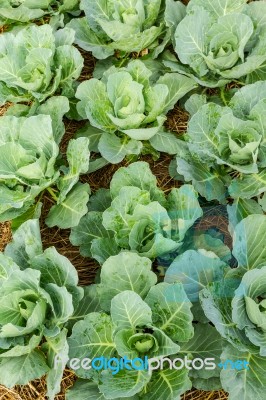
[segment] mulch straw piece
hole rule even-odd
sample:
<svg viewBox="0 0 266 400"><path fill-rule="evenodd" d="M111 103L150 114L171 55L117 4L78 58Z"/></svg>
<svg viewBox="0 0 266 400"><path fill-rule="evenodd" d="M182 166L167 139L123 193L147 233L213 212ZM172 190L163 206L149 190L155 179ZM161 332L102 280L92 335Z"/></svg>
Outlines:
<svg viewBox="0 0 266 400"><path fill-rule="evenodd" d="M204 212L203 216L195 225L195 230L203 231L207 231L209 229L218 229L220 233L224 236L223 240L226 245L232 250L232 238L228 230L228 217L224 206L217 206L209 207L204 209L203 205L203 212Z"/></svg>
<svg viewBox="0 0 266 400"><path fill-rule="evenodd" d="M65 133L60 144L60 149L61 153L65 156L65 155L70 139L75 138L75 135L77 131L83 127L86 123L86 121L80 121L70 120L64 117Z"/></svg>
<svg viewBox="0 0 266 400"><path fill-rule="evenodd" d="M44 378L35 381L29 385L25 386L16 386L13 390L4 388L3 386L0 386L0 400L47 400L47 397L45 395L46 390L46 386ZM188 392L181 397L182 400L227 400L228 398L227 394L223 391L218 391L208 392L197 390L193 390ZM70 370L66 370L62 382L62 390L60 394L56 396L55 400L65 400L65 395L66 391L72 387L76 379L74 375ZM88 392L88 397L82 400L89 400L90 396Z"/></svg>
<svg viewBox="0 0 266 400"><path fill-rule="evenodd" d="M209 392L198 390L193 390L183 395L182 400L226 400L228 399L228 395L223 391L215 391Z"/></svg>
<svg viewBox="0 0 266 400"><path fill-rule="evenodd" d="M0 251L4 251L4 250L6 246L11 240L12 236L11 231L11 224L8 222L0 222ZM1 397L0 400L2 400Z"/></svg>
<svg viewBox="0 0 266 400"><path fill-rule="evenodd" d="M11 104L12 103L6 103L5 105L1 106L0 107L0 116L4 115L7 110Z"/></svg>
<svg viewBox="0 0 266 400"><path fill-rule="evenodd" d="M4 390L8 390L0 387L0 400L47 400L47 397L45 396L46 390L46 385L45 378L41 378L32 382L28 385L24 386L16 386L12 392L5 394ZM69 370L65 370L63 378L61 384L61 393L56 396L54 400L65 400L65 394L68 389L72 387L76 379L76 378L73 372ZM4 397L12 395L15 397ZM3 390L3 395L1 391L1 390Z"/></svg>
<svg viewBox="0 0 266 400"><path fill-rule="evenodd" d="M166 128L170 131L175 132L180 135L186 132L188 119L189 119L189 114L182 108L178 105L176 105L173 110L170 111L167 116L167 120L165 123Z"/></svg>
<svg viewBox="0 0 266 400"><path fill-rule="evenodd" d="M77 47L81 54L84 59L84 66L78 81L82 82L83 81L92 78L93 72L96 64L96 60L93 56L91 52L86 51L82 49L77 46Z"/></svg>

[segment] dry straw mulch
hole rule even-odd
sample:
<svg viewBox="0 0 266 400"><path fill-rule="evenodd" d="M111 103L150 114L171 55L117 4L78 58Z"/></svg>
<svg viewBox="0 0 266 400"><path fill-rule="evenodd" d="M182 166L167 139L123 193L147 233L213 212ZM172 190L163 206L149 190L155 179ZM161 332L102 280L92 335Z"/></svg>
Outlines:
<svg viewBox="0 0 266 400"><path fill-rule="evenodd" d="M10 242L12 237L11 230L11 226L9 222L0 222L0 251L3 251L6 245Z"/></svg>

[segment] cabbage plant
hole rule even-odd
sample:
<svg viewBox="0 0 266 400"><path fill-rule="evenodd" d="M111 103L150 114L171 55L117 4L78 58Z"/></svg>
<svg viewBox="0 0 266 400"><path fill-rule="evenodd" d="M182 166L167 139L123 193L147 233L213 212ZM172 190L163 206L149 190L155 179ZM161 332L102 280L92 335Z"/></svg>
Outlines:
<svg viewBox="0 0 266 400"><path fill-rule="evenodd" d="M233 235L233 254L238 264L237 268L228 271L220 281L211 283L200 292L199 296L205 313L209 320L213 323L220 334L226 341L222 355L222 362L242 360L248 362L248 370L244 368L240 370L235 369L230 365L221 371L221 381L224 389L229 392L232 398L242 398L244 394L247 398L251 398L255 389L256 396L259 400L263 400L265 396L264 390L266 381L264 371L266 367L265 324L265 303L266 289L265 285L266 275L266 254L265 247L266 215L252 214L243 219L238 221L239 216L237 210L238 206L234 205L230 211L231 217L231 231Z"/></svg>
<svg viewBox="0 0 266 400"><path fill-rule="evenodd" d="M78 86L76 97L80 100L77 105L77 110L83 119L88 119L93 127L88 128L85 134L93 138L94 146L93 150L100 152L103 157L111 163L119 163L127 155L137 155L152 148L173 154L177 152L177 141L175 135L169 132L165 132L163 128L167 112L172 109L179 99L195 87L194 81L179 74L164 74L154 82L152 70L139 60L130 61L127 67L120 68L112 67L105 72L101 80L94 78L83 82Z"/></svg>
<svg viewBox="0 0 266 400"><path fill-rule="evenodd" d="M88 214L82 218L78 226L72 229L70 239L73 245L80 246L81 255L92 257L102 263L111 255L115 255L122 249L131 250L143 256L153 259L160 256L166 256L179 248L182 244L187 231L202 214L196 193L191 185L183 185L180 189L175 188L166 196L162 190L158 188L156 178L151 172L146 162L136 162L127 167L120 168L113 176L110 186L110 190L99 190L91 199Z"/></svg>
<svg viewBox="0 0 266 400"><path fill-rule="evenodd" d="M1 195L0 216L1 221L20 219L27 219L34 214L40 203L43 193L47 190L55 204L51 208L46 221L49 226L57 225L63 228L77 225L81 217L86 213L90 190L88 184L82 184L78 182L80 174L88 172L89 160L89 141L85 138L74 139L70 140L66 151L67 165L60 159L59 145L64 133L64 126L62 120L63 115L69 110L69 104L67 98L59 96L50 99L35 110L37 115L25 117L6 116L0 117L0 191Z"/></svg>
<svg viewBox="0 0 266 400"><path fill-rule="evenodd" d="M180 145L180 150L177 156L177 172L187 181L191 181L198 192L209 200L216 199L222 202L228 197L249 199L265 192L266 185L266 156L265 137L266 122L264 116L266 109L265 81L246 86L236 92L227 107L210 102L201 106L192 116L189 122L187 132L183 137L184 141Z"/></svg>
<svg viewBox="0 0 266 400"><path fill-rule="evenodd" d="M84 393L97 393L104 398L130 398L138 393L140 399L154 398L154 396L163 395L165 400L176 398L191 387L191 383L188 377L188 372L184 369L180 371L165 369L152 372L145 368L141 368L140 362L144 357L155 358L177 354L180 350L182 345L193 337L194 332L192 321L191 304L188 299L181 283L170 284L166 283L156 284L157 280L156 276L151 270L151 262L148 258L129 252L123 252L110 258L102 265L100 283L94 286L98 293L100 310L88 314L85 318L74 325L72 333L68 341L70 359L94 359L103 356L108 359L121 359L125 357L129 360L135 360L136 369L130 367L116 371L117 364L111 369L92 369L78 368L74 371L82 380L77 382L73 389L68 392L67 399L83 400Z"/></svg>
<svg viewBox="0 0 266 400"><path fill-rule="evenodd" d="M32 101L42 102L57 92L68 97L74 96L73 82L78 78L83 67L83 58L80 53L73 45L75 32L68 28L61 29L54 33L52 27L48 24L40 26L32 25L22 29L15 33L8 32L0 35L0 105L8 101L14 103Z"/></svg>
<svg viewBox="0 0 266 400"><path fill-rule="evenodd" d="M92 51L93 55L99 59L104 59L114 54L117 50L121 52L139 52L147 48L152 49L159 45L158 39L162 36L166 34L163 16L164 6L164 1L160 0L147 1L143 0L132 0L134 1L122 0L116 1L112 0L107 2L103 0L89 1L81 0L79 8L85 12L85 17L77 19L72 19L69 26L75 30L76 34L76 43L82 48L88 51Z"/></svg>
<svg viewBox="0 0 266 400"><path fill-rule="evenodd" d="M54 247L50 247L43 251L38 219L26 221L15 233L12 241L6 248L5 252L0 254L0 382L10 389L15 385L24 385L47 374L47 395L49 400L53 400L60 389L61 380L68 356L68 345L67 341L68 327L68 322L71 318L76 322L75 315L79 304L84 295L84 290L78 286L78 277L76 269L66 258L58 253ZM54 364L56 357L65 361L58 364Z"/></svg>
<svg viewBox="0 0 266 400"><path fill-rule="evenodd" d="M266 73L266 56L265 51L266 29L265 18L261 18L266 12L266 2L258 1L247 4L247 0L222 0L218 2L199 0L191 0L188 5L186 15L177 26L174 35L174 47L178 58L178 62L171 56L167 58L166 64L173 70L194 78L201 86L214 87L224 86L228 82L235 80L250 83L265 79Z"/></svg>
<svg viewBox="0 0 266 400"><path fill-rule="evenodd" d="M26 23L32 20L39 19L45 15L49 15L48 16L63 12L72 12L78 10L78 0L1 0L0 11L0 27L6 25L22 23Z"/></svg>
<svg viewBox="0 0 266 400"><path fill-rule="evenodd" d="M223 341L221 359L217 364L215 371L192 371L193 386L205 390L213 390L222 386L232 398L242 398L243 394L250 398L255 388L258 399L262 400L264 396L264 387L265 383L264 374L266 349L265 344L265 302L266 256L265 245L266 217L255 201L238 199L234 204L228 206L229 228L233 241L232 251L236 264L236 268L231 268L211 251L206 251L204 246L196 250L188 250L177 256L165 273L164 281L169 284L181 282L188 298L193 304L192 311L195 320L203 322L203 327L197 327L201 333L201 338L208 335L209 325L205 325L209 321L213 324ZM196 336L193 343L198 345L197 352L200 354L204 347L205 339L203 344ZM215 335L211 334L209 340L214 340ZM221 380L220 386L218 381L219 373ZM186 346L182 346L182 351L186 350Z"/></svg>

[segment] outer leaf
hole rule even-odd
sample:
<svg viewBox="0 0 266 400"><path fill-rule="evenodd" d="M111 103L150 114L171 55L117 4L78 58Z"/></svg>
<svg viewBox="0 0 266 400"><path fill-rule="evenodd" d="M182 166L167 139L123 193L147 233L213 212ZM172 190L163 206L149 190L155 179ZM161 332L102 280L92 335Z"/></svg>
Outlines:
<svg viewBox="0 0 266 400"><path fill-rule="evenodd" d="M242 220L250 215L255 214L263 214L262 208L260 206L255 200L251 199L243 199L237 198L232 205L228 205L227 207L227 211L229 216L229 227L231 235L233 236L236 225L242 221Z"/></svg>
<svg viewBox="0 0 266 400"><path fill-rule="evenodd" d="M101 382L99 386L100 391L102 392L107 399L116 399L120 397L127 398L132 398L136 394L142 390L145 385L150 379L150 375L146 370L130 371L123 369L118 374L114 375L109 371L104 371L101 375Z"/></svg>
<svg viewBox="0 0 266 400"><path fill-rule="evenodd" d="M12 23L13 22L18 22L25 23L31 20L37 19L42 17L45 13L44 11L39 8L37 8L37 3L36 5L36 9L30 9L26 7L24 7L22 3L19 7L15 8L7 7L9 8L2 7L4 8L0 8L0 26L1 26Z"/></svg>
<svg viewBox="0 0 266 400"><path fill-rule="evenodd" d="M59 394L61 387L61 382L63 377L63 373L65 368L68 357L68 351L69 349L67 341L67 330L65 329L60 332L60 334L54 338L49 338L48 343L49 348L48 353L48 363L51 368L47 375L47 395L49 399L53 399L58 392ZM55 358L57 355L59 359L66 361L61 361L61 364L55 368Z"/></svg>
<svg viewBox="0 0 266 400"><path fill-rule="evenodd" d="M205 105L207 101L207 97L206 95L192 94L186 102L185 104L185 108L191 116L192 116L197 113L200 108L204 105Z"/></svg>
<svg viewBox="0 0 266 400"><path fill-rule="evenodd" d="M151 262L148 258L142 257L132 252L121 252L119 255L108 258L102 266L101 273L101 284L99 285L100 295L100 300L102 308L107 311L110 310L111 301L114 296L126 290L131 290L135 292L143 298L145 297L151 287L157 283L157 277L151 270Z"/></svg>
<svg viewBox="0 0 266 400"><path fill-rule="evenodd" d="M162 128L162 126L166 118L163 116L156 118L156 122L153 124L154 126L150 128L127 129L123 129L122 132L123 132L131 138L137 140L148 140L155 136ZM136 116L133 115L132 118L133 121L136 120Z"/></svg>
<svg viewBox="0 0 266 400"><path fill-rule="evenodd" d="M243 87L235 93L230 102L230 106L233 110L235 116L239 118L244 119L249 116L251 112L255 105L265 98L265 94L266 82L257 82L252 85Z"/></svg>
<svg viewBox="0 0 266 400"><path fill-rule="evenodd" d="M50 115L52 122L53 134L55 138L57 144L59 144L65 132L65 127L62 121L63 116L69 111L69 102L67 98L63 96L55 96L50 98L44 103L39 106L37 110L38 114Z"/></svg>
<svg viewBox="0 0 266 400"><path fill-rule="evenodd" d="M5 250L5 254L13 259L20 267L27 268L30 264L32 259L42 253L42 244L40 232L39 221L36 219L27 221L17 229L17 231L13 234L13 238L12 242L7 245Z"/></svg>
<svg viewBox="0 0 266 400"><path fill-rule="evenodd" d="M99 263L99 264L103 264L109 257L117 254L121 249L117 244L114 239L111 240L107 238L100 238L102 239L97 239L92 241L91 251L92 257L96 259Z"/></svg>
<svg viewBox="0 0 266 400"><path fill-rule="evenodd" d="M222 261L213 253L208 252L208 257L198 251L188 250L176 258L167 270L165 276L165 282L172 283L177 282L181 282L184 286L185 291L190 301L195 302L199 301L199 292L210 283L221 280L224 274L226 264Z"/></svg>
<svg viewBox="0 0 266 400"><path fill-rule="evenodd" d="M219 154L219 143L222 138L217 134L216 129L217 125L224 114L230 114L230 109L224 109L218 105L213 103L209 103L205 105L195 114L193 116L189 122L188 131L188 137L190 141L188 146L190 151L195 154L198 154L203 157L203 161L210 160L214 157L212 156Z"/></svg>
<svg viewBox="0 0 266 400"><path fill-rule="evenodd" d="M197 87L194 80L183 75L175 73L168 73L159 78L157 82L159 84L163 84L167 86L168 90L168 95L165 101L164 112L166 113L173 108L178 101L180 99L189 92L193 89Z"/></svg>
<svg viewBox="0 0 266 400"><path fill-rule="evenodd" d="M33 198L36 192L21 192L21 190L12 190L3 185L0 184L2 198L0 206L0 213L1 211L0 220L1 222L9 220L13 218L16 218L22 214L23 215L31 207L33 202ZM38 195L39 190L37 190Z"/></svg>
<svg viewBox="0 0 266 400"><path fill-rule="evenodd" d="M210 0L205 1L203 0L192 0L188 8L189 11L192 8L196 5L202 7L215 16L221 16L236 12L238 12L242 11L247 1L245 0L220 0L218 5L214 7L213 2Z"/></svg>
<svg viewBox="0 0 266 400"><path fill-rule="evenodd" d="M132 291L126 290L119 294L114 297L111 302L111 311L112 319L116 326L120 328L130 328L135 329L137 326L148 325L152 323L152 319L151 316L152 312L149 306L143 301L139 295Z"/></svg>
<svg viewBox="0 0 266 400"><path fill-rule="evenodd" d="M19 266L13 261L13 259L8 257L3 254L5 253L0 253L0 286L1 286L3 282L9 278L12 273L18 270L19 270Z"/></svg>
<svg viewBox="0 0 266 400"><path fill-rule="evenodd" d="M75 43L79 45L82 48L87 51L92 51L94 56L100 59L105 59L110 56L114 54L114 49L108 45L105 41L96 35L90 28L87 21L86 17L76 19L72 19L68 26L74 30L76 38L75 39Z"/></svg>
<svg viewBox="0 0 266 400"><path fill-rule="evenodd" d="M244 329L247 336L252 343L260 348L260 355L265 356L266 354L266 321L263 304L263 299L261 302L260 299L264 293L266 285L266 265L260 269L254 269L244 274L240 285L236 291L235 296L232 302L232 314L233 320L237 325L239 329Z"/></svg>
<svg viewBox="0 0 266 400"><path fill-rule="evenodd" d="M97 294L96 285L90 285L83 288L84 290L84 294L83 298L79 301L78 305L73 314L70 318L69 317L67 328L72 328L74 324L80 320L82 320L89 314L93 312L100 312L101 310L100 305L99 298Z"/></svg>
<svg viewBox="0 0 266 400"><path fill-rule="evenodd" d="M266 251L264 243L264 237L266 229L266 216L258 215L251 215L241 221L235 228L233 239L233 254L237 260L240 266L241 266L248 270L261 267L265 265L266 261Z"/></svg>
<svg viewBox="0 0 266 400"><path fill-rule="evenodd" d="M97 192L96 192L90 197L90 201L88 205L88 210L91 211L96 211L101 212L105 211L108 207L110 207L112 200L109 189L100 188Z"/></svg>
<svg viewBox="0 0 266 400"><path fill-rule="evenodd" d="M235 289L239 286L239 279L227 277L223 282L210 285L208 289L203 289L200 294L200 298L203 310L208 318L215 326L220 335L234 346L241 351L247 351L251 348L254 352L255 347L251 345L244 332L240 331L232 321L232 312L231 303L234 296Z"/></svg>
<svg viewBox="0 0 266 400"><path fill-rule="evenodd" d="M105 400L106 398L101 392L100 394L97 384L90 382L86 380L78 379L70 390L67 391L66 396L66 400Z"/></svg>
<svg viewBox="0 0 266 400"><path fill-rule="evenodd" d="M82 101L78 103L77 108L80 114L83 118L87 117L94 126L107 132L113 132L117 129L108 116L108 114L113 114L113 108L111 103L108 97L106 89L104 83L94 78L87 81L82 82L79 86L76 93L76 97Z"/></svg>
<svg viewBox="0 0 266 400"><path fill-rule="evenodd" d="M257 354L253 354L245 352L240 352L231 345L227 345L222 355L222 361L231 360L234 362L240 360L248 362L248 370L244 369L240 370L232 369L228 365L227 369L223 369L221 373L221 379L224 389L229 392L230 398L236 400L248 400L252 397L256 396L256 399L263 400L265 396L264 388L266 383L266 380L264 372L266 362L265 357L262 357Z"/></svg>
<svg viewBox="0 0 266 400"><path fill-rule="evenodd" d="M53 304L53 317L52 315L49 322L53 328L57 325L59 326L67 322L69 318L73 315L74 310L72 294L64 287L60 287L53 283L48 283L45 287L45 289L50 296Z"/></svg>
<svg viewBox="0 0 266 400"><path fill-rule="evenodd" d="M177 157L177 172L182 175L183 175L186 181L191 181L196 190L204 197L208 200L218 199L223 204L226 197L226 189L225 184L221 177L214 171L210 170L209 165L208 167L204 164L190 158L189 163L187 160Z"/></svg>
<svg viewBox="0 0 266 400"><path fill-rule="evenodd" d="M199 76L204 76L209 71L203 57L207 52L207 33L212 23L210 16L204 9L198 8L195 10L193 9L190 14L183 19L178 26L175 33L175 50L183 64L188 64L196 71Z"/></svg>
<svg viewBox="0 0 266 400"><path fill-rule="evenodd" d="M5 348L10 346L10 344L14 346L9 350L5 351L1 354L1 358L5 358L8 359L12 357L17 357L25 355L30 353L40 345L41 339L41 334L40 336L32 335L26 345L15 344L20 342L20 340L17 341L13 338L9 338L9 342L6 338L6 345L5 344L5 339L1 339L1 344L2 350L5 350Z"/></svg>
<svg viewBox="0 0 266 400"><path fill-rule="evenodd" d="M67 196L65 200L61 203L52 207L46 219L46 224L51 227L56 225L63 229L71 227L77 226L82 216L86 214L87 210L87 203L89 199L90 188L88 184L83 184L77 183Z"/></svg>
<svg viewBox="0 0 266 400"><path fill-rule="evenodd" d="M116 164L122 161L126 155L131 154L136 154L136 155L140 154L142 147L142 143L134 139L128 140L126 136L123 139L113 134L113 135L107 133L103 133L100 139L99 143L98 148L102 156L108 161L113 164Z"/></svg>
<svg viewBox="0 0 266 400"><path fill-rule="evenodd" d="M21 215L13 219L11 224L11 228L14 233L24 222L25 222L31 219L39 219L41 215L42 205L42 204L43 203L39 202L30 207L26 209L28 210Z"/></svg>
<svg viewBox="0 0 266 400"><path fill-rule="evenodd" d="M58 183L58 187L60 191L59 202L64 201L67 195L77 182L78 182L80 174L84 174L88 172L89 166L89 158L90 154L89 149L89 140L86 138L79 138L77 139L71 139L69 142L66 154L69 166L68 171L65 176L60 179Z"/></svg>
<svg viewBox="0 0 266 400"><path fill-rule="evenodd" d="M0 362L0 379L3 385L9 388L12 388L16 385L25 385L32 380L40 378L49 371L49 367L47 366L45 357L39 350L35 350L30 353L22 356L2 359Z"/></svg>
<svg viewBox="0 0 266 400"><path fill-rule="evenodd" d="M215 328L208 324L196 324L194 337L187 343L182 344L180 352L181 354L185 355L189 354L190 359L194 359L199 358L203 360L207 358L213 358L216 365L220 362L220 359L222 351L222 339L220 335ZM208 379L214 377L219 377L220 373L217 369L211 370L204 369L198 370L193 370L190 372L192 376L198 379Z"/></svg>
<svg viewBox="0 0 266 400"><path fill-rule="evenodd" d="M75 136L76 138L83 137L87 137L89 140L89 144L90 144L89 148L91 151L98 152L98 146L99 140L103 132L99 129L92 126L88 123L86 123L83 127L78 130Z"/></svg>
<svg viewBox="0 0 266 400"><path fill-rule="evenodd" d="M150 192L151 200L158 200L162 205L165 200L163 192L158 188L157 183L156 177L152 173L150 169L149 164L145 162L140 161L135 163L131 164L127 167L121 167L113 176L110 185L110 190L112 198L116 197L119 193L121 188L124 186L134 186L146 191Z"/></svg>
<svg viewBox="0 0 266 400"><path fill-rule="evenodd" d="M176 400L180 400L182 394L191 389L192 385L190 380L188 377L188 373L185 369L181 370L175 370L165 369L161 371L153 373L151 380L145 388L146 394L142 395L143 400L172 400L173 398Z"/></svg>
<svg viewBox="0 0 266 400"><path fill-rule="evenodd" d="M57 252L57 250L53 247L48 247L43 253L38 255L31 260L31 267L41 272L41 283L44 285L48 283L54 283L58 286L62 287L66 287L77 286L78 282L78 275L76 270L68 259Z"/></svg>
<svg viewBox="0 0 266 400"><path fill-rule="evenodd" d="M161 283L151 288L145 300L147 304L151 307L152 313L153 324L163 331L174 341L188 341L193 335L194 331L192 325L192 321L193 317L190 309L192 305L188 299L181 283L170 284L166 283Z"/></svg>
<svg viewBox="0 0 266 400"><path fill-rule="evenodd" d="M235 198L239 197L249 199L255 196L257 196L266 191L266 174L264 168L260 173L256 174L250 174L242 177L242 179L234 179L229 187L229 193L231 197Z"/></svg>
<svg viewBox="0 0 266 400"><path fill-rule="evenodd" d="M179 153L180 147L180 140L174 133L162 130L163 131L159 132L155 135L149 140L153 148L154 148L158 151L164 152L170 154L170 155Z"/></svg>
<svg viewBox="0 0 266 400"><path fill-rule="evenodd" d="M185 235L188 230L195 222L199 218L204 214L199 204L198 199L198 195L194 189L191 185L184 185L178 189L173 189L170 193L167 198L167 207L168 213L172 221L172 229L178 231L178 233L172 236L177 238L181 241L184 239Z"/></svg>
<svg viewBox="0 0 266 400"><path fill-rule="evenodd" d="M70 358L77 358L81 359L88 358L92 359L98 357L112 357L115 350L115 346L112 337L113 325L111 319L108 315L101 313L91 313L86 316L84 320L77 322L73 328L72 334L68 341L70 350L69 355ZM80 368L75 371L78 376L84 378L91 378L93 371Z"/></svg>
<svg viewBox="0 0 266 400"><path fill-rule="evenodd" d="M173 35L177 26L185 16L186 14L186 8L183 3L174 1L175 0L167 0L166 2L165 15L165 21L167 26L170 27L171 31L171 35Z"/></svg>
<svg viewBox="0 0 266 400"><path fill-rule="evenodd" d="M96 240L104 238L112 243L114 241L112 232L105 229L102 224L102 213L95 211L91 211L82 218L79 223L76 227L72 228L70 238L71 243L76 246L80 246L80 250L81 254L85 257L91 257L91 246L94 240Z"/></svg>

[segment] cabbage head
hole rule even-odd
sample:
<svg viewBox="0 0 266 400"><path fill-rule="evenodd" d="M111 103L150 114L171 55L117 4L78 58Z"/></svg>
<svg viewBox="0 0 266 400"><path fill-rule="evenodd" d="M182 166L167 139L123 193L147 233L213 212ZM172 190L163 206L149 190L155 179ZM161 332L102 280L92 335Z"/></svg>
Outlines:
<svg viewBox="0 0 266 400"><path fill-rule="evenodd" d="M14 24L19 24L28 23L29 21L38 19L44 16L51 16L60 13L67 12L71 12L78 11L78 6L79 0L1 0L0 11L0 27L9 25Z"/></svg>
<svg viewBox="0 0 266 400"><path fill-rule="evenodd" d="M180 189L174 188L166 195L157 186L156 178L151 172L146 162L137 162L125 167L120 168L113 176L110 186L110 191L100 190L92 198L88 213L80 221L79 225L72 229L70 239L73 245L80 246L81 255L93 257L102 263L111 255L116 255L122 250L131 250L142 256L153 259L162 256L166 256L181 246L187 232L197 219L202 216L202 211L198 201L197 194L191 185L183 185Z"/></svg>
<svg viewBox="0 0 266 400"><path fill-rule="evenodd" d="M68 28L61 29L54 33L50 25L47 24L40 26L31 25L18 31L17 33L7 32L0 35L0 105L8 101L14 103L32 101L42 102L46 99L54 94L60 94L70 97L74 96L73 83L79 76L83 67L83 58L80 53L73 45L75 32Z"/></svg>
<svg viewBox="0 0 266 400"><path fill-rule="evenodd" d="M68 358L68 350L67 337L69 320L75 320L75 314L79 304L84 295L84 290L78 286L78 275L75 268L66 257L59 254L53 246L43 251L38 220L32 219L24 223L13 235L13 240L6 248L4 253L0 252L0 379L2 384L11 389L15 385L24 385L47 374L47 397L52 400L59 391L64 369ZM56 356L65 361L60 364L54 364Z"/></svg>
<svg viewBox="0 0 266 400"><path fill-rule="evenodd" d="M200 106L192 116L189 122L187 132L183 137L184 141L176 158L177 172L187 181L192 182L199 193L209 200L216 199L223 201L228 197L248 199L260 195L265 192L266 184L266 138L265 134L266 122L264 117L266 110L265 82L259 82L246 86L236 92L227 106L221 106L212 102ZM190 104L199 97L195 95L189 100Z"/></svg>
<svg viewBox="0 0 266 400"><path fill-rule="evenodd" d="M48 191L54 205L51 208L46 221L49 226L59 225L64 228L76 225L87 210L87 202L89 198L89 185L79 183L79 177L81 173L87 173L89 166L89 142L87 138L70 139L66 153L67 163L62 161L59 149L59 145L64 134L64 126L62 120L63 115L68 111L70 105L66 97L58 96L50 99L35 110L37 115L16 117L12 115L6 115L0 118L0 193L1 197L0 214L0 221L14 220L18 218L28 219L30 214L37 210L44 192Z"/></svg>
<svg viewBox="0 0 266 400"><path fill-rule="evenodd" d="M95 146L94 151L98 151L108 161L113 164L121 162L128 155L137 155L150 149L166 152L172 154L176 153L179 144L174 134L165 131L163 127L167 112L173 108L176 102L196 86L193 80L180 74L170 73L154 78L153 71L140 60L133 60L128 63L127 67L117 68L113 66L106 71L101 79L93 78L80 84L75 95L80 100L77 105L77 109L82 118L89 120L93 128L88 128L87 133L88 137L93 139Z"/></svg>
<svg viewBox="0 0 266 400"><path fill-rule="evenodd" d="M70 358L75 359L101 359L99 355L103 354L106 358L114 361L113 367L103 370L85 369L81 367L75 370L76 375L82 379L69 392L69 399L83 400L80 384L83 388L83 393L101 393L108 398L128 398L137 394L139 399L147 400L147 395L151 398L159 393L167 400L173 399L173 393L177 395L182 394L192 386L186 370L178 371L170 370L165 366L162 378L162 371L148 371L147 367L141 368L141 362L145 357L156 358L170 356L178 353L181 347L193 337L194 329L192 322L191 304L185 293L182 283L178 282L173 284L163 283L156 284L158 278L151 270L152 262L148 258L142 257L133 252L126 251L107 259L101 270L100 284L94 286L99 298L99 310L89 314L75 325L68 341ZM118 371L115 358L122 361L124 357L129 361L128 366ZM131 362L135 369L130 366ZM163 377L168 377L167 381Z"/></svg>
<svg viewBox="0 0 266 400"><path fill-rule="evenodd" d="M120 1L112 0L108 1L104 0L97 0L93 1L81 0L80 7L85 13L85 17L78 19L73 19L68 25L76 31L76 43L82 48L88 51L92 51L93 55L99 59L104 59L114 54L117 50L121 52L139 52L146 48L153 49L158 45L158 38L165 33L165 27L163 17L164 5L164 1L160 0L154 0L150 1L142 0L118 0Z"/></svg>
<svg viewBox="0 0 266 400"><path fill-rule="evenodd" d="M183 73L194 78L201 86L214 87L224 86L228 82L235 80L247 83L253 83L259 80L264 80L266 76L266 56L265 51L266 29L266 3L262 1L257 1L246 4L248 0L223 0L216 2L209 0L191 0L187 7L187 14L177 26L173 39L175 51L178 57L178 62L170 55L165 63L174 71Z"/></svg>
<svg viewBox="0 0 266 400"><path fill-rule="evenodd" d="M223 351L221 358L221 382L223 387L232 398L252 398L255 390L257 400L264 400L265 394L266 344L265 308L266 290L266 255L265 246L266 216L262 214L251 214L246 217L244 211L249 202L249 208L253 202L249 200L229 207L230 221L229 228L233 236L233 254L237 263L237 267L227 271L222 279L216 282L212 282L200 292L200 298L203 309L207 317L213 324L224 340ZM236 362L247 362L247 368L233 368L229 363ZM227 362L227 368L223 367ZM242 214L243 218L238 218Z"/></svg>

